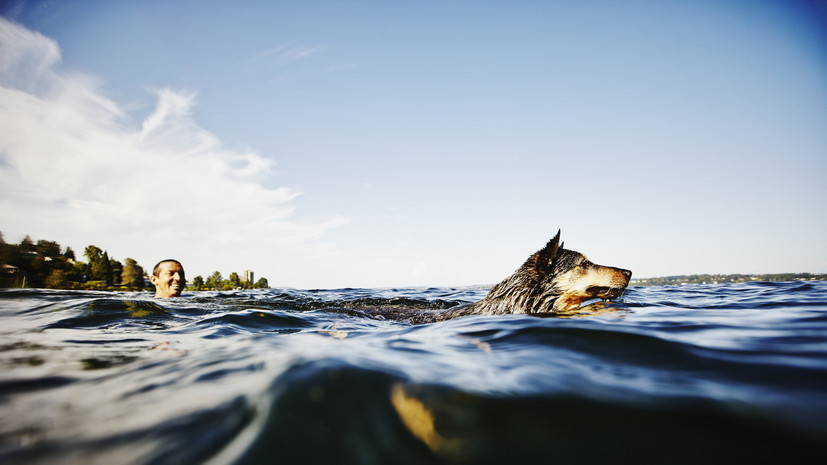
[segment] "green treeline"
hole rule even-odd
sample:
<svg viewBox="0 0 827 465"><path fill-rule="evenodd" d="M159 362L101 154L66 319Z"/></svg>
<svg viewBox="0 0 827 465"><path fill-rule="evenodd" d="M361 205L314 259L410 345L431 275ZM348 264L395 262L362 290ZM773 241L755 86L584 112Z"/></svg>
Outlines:
<svg viewBox="0 0 827 465"><path fill-rule="evenodd" d="M149 283L147 272L133 258L126 258L123 263L109 256L107 252L94 245L90 245L85 248L83 254L87 262L79 261L71 247L62 250L60 244L53 241L39 240L35 243L28 234L19 244L8 244L0 231L0 288L34 288L131 291L151 290L155 288ZM255 284L242 281L234 271L228 280L224 280L219 272L215 271L205 282L201 276L196 276L188 286L188 290L219 290L261 288L268 288L268 281L261 277Z"/></svg>
<svg viewBox="0 0 827 465"><path fill-rule="evenodd" d="M0 232L0 287L17 287L63 289L110 290L143 290L145 286L146 272L133 258L126 258L123 263L110 257L107 252L91 244L83 251L88 262L79 261L71 247L61 250L60 244L54 241L39 240L35 243L28 234L19 244L7 244Z"/></svg>
<svg viewBox="0 0 827 465"><path fill-rule="evenodd" d="M241 289L264 288L268 288L269 284L266 278L261 278L254 283L242 281L236 272L232 272L228 279L224 279L219 271L214 271L205 281L201 275L197 276L189 282L188 289L192 291L211 290L226 290Z"/></svg>

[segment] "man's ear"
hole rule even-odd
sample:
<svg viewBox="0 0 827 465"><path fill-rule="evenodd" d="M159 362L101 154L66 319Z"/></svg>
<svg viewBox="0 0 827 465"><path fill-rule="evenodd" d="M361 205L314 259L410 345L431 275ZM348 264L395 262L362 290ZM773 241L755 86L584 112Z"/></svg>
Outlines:
<svg viewBox="0 0 827 465"><path fill-rule="evenodd" d="M549 273L553 270L553 265L559 251L562 246L559 242L560 236L560 232L559 228L557 233L547 244L544 248L535 254L534 272L540 276L543 276Z"/></svg>
<svg viewBox="0 0 827 465"><path fill-rule="evenodd" d="M149 279L150 279L150 282L154 285L156 285L156 281L158 280L158 277L154 275L151 275Z"/></svg>

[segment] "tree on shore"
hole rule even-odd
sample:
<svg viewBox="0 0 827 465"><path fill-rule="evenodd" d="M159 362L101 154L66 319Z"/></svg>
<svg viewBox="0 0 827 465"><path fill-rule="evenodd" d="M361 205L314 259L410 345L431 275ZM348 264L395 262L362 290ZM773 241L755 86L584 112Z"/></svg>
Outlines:
<svg viewBox="0 0 827 465"><path fill-rule="evenodd" d="M239 276L237 272L232 272L229 278L229 282L230 286L234 289L243 287Z"/></svg>
<svg viewBox="0 0 827 465"><path fill-rule="evenodd" d="M60 249L60 244L54 241L38 240L35 249L38 255L45 257L52 258L61 256Z"/></svg>
<svg viewBox="0 0 827 465"><path fill-rule="evenodd" d="M146 272L133 258L126 258L123 263L109 256L108 252L94 245L87 246L83 252L88 262L78 261L75 252L68 246L62 254L60 244L54 241L42 240L34 241L28 235L19 243L7 243L0 231L0 287L20 287L64 289L127 290L137 291L145 289ZM190 289L195 291L207 289L220 290L263 288L269 287L266 278L260 278L255 284L242 280L237 272L232 272L226 281L219 271L214 271L205 282L201 276L196 276L191 283Z"/></svg>
<svg viewBox="0 0 827 465"><path fill-rule="evenodd" d="M94 245L90 245L85 248L84 253L88 261L89 267L88 277L92 280L105 282L107 281L109 264L108 259L108 254L106 255L105 266L104 263L104 253L101 249Z"/></svg>
<svg viewBox="0 0 827 465"><path fill-rule="evenodd" d="M241 280L237 272L231 272L229 279L224 279L219 271L215 271L204 280L200 275L195 277L190 284L190 290L194 291L207 290L227 290L240 289L269 288L266 278L260 278L255 284Z"/></svg>
<svg viewBox="0 0 827 465"><path fill-rule="evenodd" d="M62 253L60 244L56 241L42 240L34 241L28 235L18 244L7 244L0 232L0 264L2 268L0 275L0 287L41 287L59 289L87 289L110 290L124 289L143 290L144 270L132 259L128 259L129 266L122 265L119 261L109 257L108 252L94 245L87 246L83 253L88 259L89 263L77 261L75 252L69 246Z"/></svg>
<svg viewBox="0 0 827 465"><path fill-rule="evenodd" d="M112 282L110 284L117 286L122 285L122 279L123 265L119 261L110 258L109 261L110 274Z"/></svg>
<svg viewBox="0 0 827 465"><path fill-rule="evenodd" d="M79 283L83 283L87 281L90 274L89 267L87 263L80 261L75 261L72 265L72 271L75 277L74 281Z"/></svg>
<svg viewBox="0 0 827 465"><path fill-rule="evenodd" d="M142 267L138 265L137 261L131 258L125 258L124 265L121 274L121 283L131 289L136 290L140 290L144 288L144 271Z"/></svg>
<svg viewBox="0 0 827 465"><path fill-rule="evenodd" d="M20 250L25 253L31 253L36 252L35 246L30 236L27 234L20 244Z"/></svg>
<svg viewBox="0 0 827 465"><path fill-rule="evenodd" d="M73 286L66 271L59 269L52 269L49 274L44 283L46 288L53 289L71 289Z"/></svg>
<svg viewBox="0 0 827 465"><path fill-rule="evenodd" d="M95 262L99 260L103 252L101 249L93 245L89 245L84 249L84 254L89 262L90 266L94 264Z"/></svg>
<svg viewBox="0 0 827 465"><path fill-rule="evenodd" d="M219 289L223 289L223 277L219 271L214 271L207 279L205 285L206 288L218 290Z"/></svg>

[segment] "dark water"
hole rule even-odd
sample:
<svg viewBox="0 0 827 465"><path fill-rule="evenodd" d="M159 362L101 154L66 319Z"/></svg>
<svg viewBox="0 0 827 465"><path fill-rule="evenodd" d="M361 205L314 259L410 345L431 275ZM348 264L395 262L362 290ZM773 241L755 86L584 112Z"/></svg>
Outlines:
<svg viewBox="0 0 827 465"><path fill-rule="evenodd" d="M0 463L151 463L155 464L228 463L432 464L443 463L823 463L827 446L827 281L631 288L617 303L605 308L588 308L575 317L542 318L521 316L468 317L422 326L361 316L361 307L441 308L482 298L486 290L440 289L351 289L316 291L276 290L192 294L186 298L155 301L143 294L24 290L0 290Z"/></svg>

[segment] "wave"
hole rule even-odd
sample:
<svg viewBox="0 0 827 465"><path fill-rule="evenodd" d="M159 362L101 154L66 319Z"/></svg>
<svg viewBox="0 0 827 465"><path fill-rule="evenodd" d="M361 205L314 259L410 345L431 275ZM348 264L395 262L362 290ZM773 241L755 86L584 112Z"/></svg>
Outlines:
<svg viewBox="0 0 827 465"><path fill-rule="evenodd" d="M72 462L185 463L543 463L547 462L696 463L799 461L827 453L827 282L632 287L618 302L586 306L577 313L540 318L522 315L476 316L420 325L375 316L374 309L437 310L483 298L486 290L449 288L297 290L288 289L196 293L180 299L156 300L144 294L71 291L0 290L0 461L12 463Z"/></svg>

